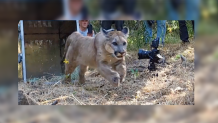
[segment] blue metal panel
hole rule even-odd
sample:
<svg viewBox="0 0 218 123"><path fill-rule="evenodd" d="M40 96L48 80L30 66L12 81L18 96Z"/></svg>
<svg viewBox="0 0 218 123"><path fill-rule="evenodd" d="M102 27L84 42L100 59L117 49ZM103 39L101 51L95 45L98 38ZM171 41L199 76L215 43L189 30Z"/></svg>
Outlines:
<svg viewBox="0 0 218 123"><path fill-rule="evenodd" d="M26 79L26 68L25 55L25 48L24 37L24 33L23 20L20 20L20 35L21 41L22 53L22 57L23 71L23 77L25 84L27 82Z"/></svg>
<svg viewBox="0 0 218 123"><path fill-rule="evenodd" d="M69 0L63 0L63 13L65 18L68 19L70 18L69 7Z"/></svg>
<svg viewBox="0 0 218 123"><path fill-rule="evenodd" d="M76 20L77 28L78 33L79 31L79 20Z"/></svg>

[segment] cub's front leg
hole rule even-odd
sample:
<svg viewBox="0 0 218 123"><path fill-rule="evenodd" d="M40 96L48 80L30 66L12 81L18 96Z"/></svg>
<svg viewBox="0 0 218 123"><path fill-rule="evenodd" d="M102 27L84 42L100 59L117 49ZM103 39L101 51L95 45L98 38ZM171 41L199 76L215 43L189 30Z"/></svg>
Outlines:
<svg viewBox="0 0 218 123"><path fill-rule="evenodd" d="M116 65L115 64L113 68L119 73L120 77L120 81L121 83L125 81L126 75L126 65L125 60L121 60L123 61L119 61Z"/></svg>
<svg viewBox="0 0 218 123"><path fill-rule="evenodd" d="M100 74L106 79L114 86L116 87L119 86L120 82L120 78L119 74L115 71L111 69L111 67L106 63L108 62L101 61L99 62L98 63L98 68L97 68Z"/></svg>

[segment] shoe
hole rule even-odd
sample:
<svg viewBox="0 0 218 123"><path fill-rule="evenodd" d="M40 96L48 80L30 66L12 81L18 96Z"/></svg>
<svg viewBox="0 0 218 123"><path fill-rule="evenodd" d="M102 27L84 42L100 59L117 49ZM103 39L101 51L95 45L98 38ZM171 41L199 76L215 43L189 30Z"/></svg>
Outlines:
<svg viewBox="0 0 218 123"><path fill-rule="evenodd" d="M162 42L161 44L160 42L159 47L163 47Z"/></svg>
<svg viewBox="0 0 218 123"><path fill-rule="evenodd" d="M186 46L190 44L189 40L185 41L182 41L181 45L184 46Z"/></svg>
<svg viewBox="0 0 218 123"><path fill-rule="evenodd" d="M159 46L164 47L164 43L159 43Z"/></svg>
<svg viewBox="0 0 218 123"><path fill-rule="evenodd" d="M181 42L185 43L183 44L190 43L190 41L188 40L186 40Z"/></svg>

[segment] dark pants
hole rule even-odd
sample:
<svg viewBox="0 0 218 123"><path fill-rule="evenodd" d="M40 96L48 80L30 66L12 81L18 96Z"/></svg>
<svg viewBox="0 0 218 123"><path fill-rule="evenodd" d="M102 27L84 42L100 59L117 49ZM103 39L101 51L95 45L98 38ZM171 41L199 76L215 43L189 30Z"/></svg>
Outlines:
<svg viewBox="0 0 218 123"><path fill-rule="evenodd" d="M180 20L179 23L180 37L181 40L185 42L187 42L189 37L187 28L186 23L186 21L184 20ZM192 21L193 29L194 31L194 21Z"/></svg>
<svg viewBox="0 0 218 123"><path fill-rule="evenodd" d="M101 23L103 29L107 30L110 29L111 29L112 24L115 24L115 29L116 27L117 31L122 31L123 27L124 21L102 21L102 25Z"/></svg>
<svg viewBox="0 0 218 123"><path fill-rule="evenodd" d="M103 12L105 12L109 14L111 13L115 13L119 7L121 7L124 13L127 14L132 14L132 13L134 10L136 6L136 0L104 0L100 3L103 3L101 4Z"/></svg>

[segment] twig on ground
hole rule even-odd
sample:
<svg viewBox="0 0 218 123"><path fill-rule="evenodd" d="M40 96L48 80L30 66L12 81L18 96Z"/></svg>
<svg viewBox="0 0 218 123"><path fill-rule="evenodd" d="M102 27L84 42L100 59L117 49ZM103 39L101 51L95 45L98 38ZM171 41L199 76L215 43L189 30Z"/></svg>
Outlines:
<svg viewBox="0 0 218 123"><path fill-rule="evenodd" d="M97 101L96 100L96 104L108 95L108 94L109 93L105 94L102 98Z"/></svg>
<svg viewBox="0 0 218 123"><path fill-rule="evenodd" d="M62 81L59 81L57 82L53 85L53 87L60 83Z"/></svg>
<svg viewBox="0 0 218 123"><path fill-rule="evenodd" d="M53 76L55 75L47 72L43 72L43 74L47 74Z"/></svg>
<svg viewBox="0 0 218 123"><path fill-rule="evenodd" d="M68 96L65 96L61 97L50 100L45 101L40 103L41 104L45 104L58 100L62 100L70 97Z"/></svg>
<svg viewBox="0 0 218 123"><path fill-rule="evenodd" d="M73 100L74 98L78 103L79 101L80 105L87 105L77 99L72 93Z"/></svg>

